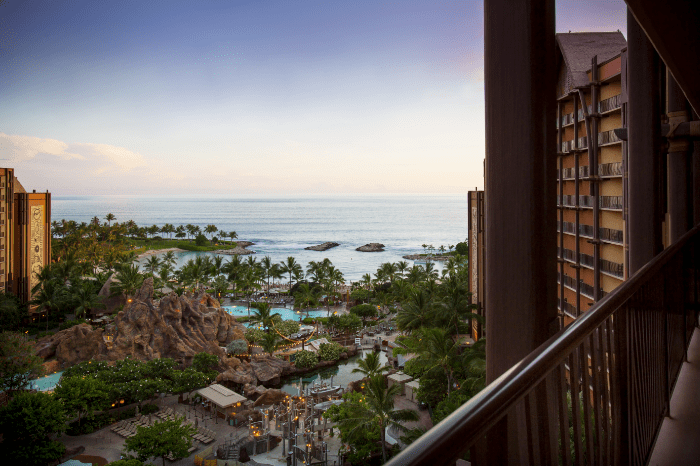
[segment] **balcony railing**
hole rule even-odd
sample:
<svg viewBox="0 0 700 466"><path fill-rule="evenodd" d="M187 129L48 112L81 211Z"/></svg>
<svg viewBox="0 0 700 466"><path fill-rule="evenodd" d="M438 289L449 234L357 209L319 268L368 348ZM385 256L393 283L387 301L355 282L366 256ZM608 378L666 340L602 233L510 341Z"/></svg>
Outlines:
<svg viewBox="0 0 700 466"><path fill-rule="evenodd" d="M622 162L612 162L614 163L599 164L599 175L605 177L622 176Z"/></svg>
<svg viewBox="0 0 700 466"><path fill-rule="evenodd" d="M623 196L599 196L599 207L604 209L621 210L623 209Z"/></svg>
<svg viewBox="0 0 700 466"><path fill-rule="evenodd" d="M621 107L622 100L621 98L622 96L618 94L607 99L603 100L598 103L598 109L599 113L604 113Z"/></svg>
<svg viewBox="0 0 700 466"><path fill-rule="evenodd" d="M614 130L598 133L598 145L600 146L619 142L623 141L615 134Z"/></svg>
<svg viewBox="0 0 700 466"><path fill-rule="evenodd" d="M700 281L700 225L645 265L640 271L609 294L571 324L539 347L391 460L388 465L452 465L458 459L468 455L471 465L508 464L538 465L543 464L620 464L643 465L648 462L661 423L669 411L670 395L683 362L694 327Z"/></svg>

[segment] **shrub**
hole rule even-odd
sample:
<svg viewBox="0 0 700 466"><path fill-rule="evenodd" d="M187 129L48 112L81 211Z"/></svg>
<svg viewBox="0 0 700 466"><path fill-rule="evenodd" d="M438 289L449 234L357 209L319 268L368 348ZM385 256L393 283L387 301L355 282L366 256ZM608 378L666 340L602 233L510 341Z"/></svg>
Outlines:
<svg viewBox="0 0 700 466"><path fill-rule="evenodd" d="M302 322L306 325L313 325L315 321L315 319L311 317L307 317L302 320Z"/></svg>
<svg viewBox="0 0 700 466"><path fill-rule="evenodd" d="M161 241L164 239L160 236L156 235L157 236L152 237L152 240L157 241Z"/></svg>
<svg viewBox="0 0 700 466"><path fill-rule="evenodd" d="M376 317L378 312L377 306L370 304L360 304L349 309L350 313L354 314L363 319L363 322L367 318L372 317Z"/></svg>
<svg viewBox="0 0 700 466"><path fill-rule="evenodd" d="M47 331L49 332L44 331L43 332L39 332L37 335L37 339L39 339L46 336L51 336L55 334L57 332L51 331Z"/></svg>
<svg viewBox="0 0 700 466"><path fill-rule="evenodd" d="M294 356L294 363L296 367L303 368L307 368L315 366L318 362L318 356L314 353L310 351L306 350L298 351Z"/></svg>
<svg viewBox="0 0 700 466"><path fill-rule="evenodd" d="M232 340L226 347L228 354L238 355L236 354L243 354L247 353L248 349L248 342L245 340Z"/></svg>
<svg viewBox="0 0 700 466"><path fill-rule="evenodd" d="M362 289L356 289L350 293L350 299L357 301L364 301L368 300L370 296L370 292L368 290Z"/></svg>
<svg viewBox="0 0 700 466"><path fill-rule="evenodd" d="M246 340L251 343L262 340L265 334L263 330L255 328L248 328L245 333L244 335Z"/></svg>
<svg viewBox="0 0 700 466"><path fill-rule="evenodd" d="M284 321L275 322L275 327L278 332L285 336L289 336L290 335L298 332L300 327L299 323L292 320L286 320Z"/></svg>
<svg viewBox="0 0 700 466"><path fill-rule="evenodd" d="M209 244L209 240L203 234L199 234L195 239L195 244L198 246L205 246Z"/></svg>
<svg viewBox="0 0 700 466"><path fill-rule="evenodd" d="M461 255L466 256L468 256L469 248L467 243L465 242L458 242L456 246L456 252Z"/></svg>
<svg viewBox="0 0 700 466"><path fill-rule="evenodd" d="M336 342L326 343L320 345L319 348L318 355L321 360L330 361L336 361L340 358L340 354L344 351L344 347Z"/></svg>
<svg viewBox="0 0 700 466"><path fill-rule="evenodd" d="M239 322L244 323L249 321L250 320L250 316L243 316L239 317L236 317L236 321Z"/></svg>

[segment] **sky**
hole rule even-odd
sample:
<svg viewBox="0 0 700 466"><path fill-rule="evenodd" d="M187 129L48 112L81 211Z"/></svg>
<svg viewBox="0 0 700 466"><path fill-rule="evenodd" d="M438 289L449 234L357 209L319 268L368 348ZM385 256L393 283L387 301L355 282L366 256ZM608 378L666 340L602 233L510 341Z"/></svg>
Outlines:
<svg viewBox="0 0 700 466"><path fill-rule="evenodd" d="M402 0L380 1L152 0L88 1L0 0L0 166L13 167L25 188L61 195L127 194L142 195L168 194L462 193L483 185L484 134L483 1ZM557 32L626 31L626 12L623 0L557 0Z"/></svg>

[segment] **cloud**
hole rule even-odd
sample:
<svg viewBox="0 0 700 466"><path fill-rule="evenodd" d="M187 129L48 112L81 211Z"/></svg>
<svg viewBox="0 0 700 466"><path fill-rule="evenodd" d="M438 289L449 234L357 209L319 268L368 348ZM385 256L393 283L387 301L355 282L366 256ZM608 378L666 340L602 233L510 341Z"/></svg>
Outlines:
<svg viewBox="0 0 700 466"><path fill-rule="evenodd" d="M13 135L8 135L0 132L0 155L9 156L9 161L15 163L31 159L40 154L56 155L65 159L85 159L81 155L68 151L69 146L67 143L53 139L44 139L36 137Z"/></svg>
<svg viewBox="0 0 700 466"><path fill-rule="evenodd" d="M67 143L59 140L0 133L0 165L14 167L21 178L44 189L64 191L80 190L99 191L116 191L120 189L133 191L145 186L155 188L172 187L185 178L184 172L175 168L172 163L145 157L139 153L124 147L97 143Z"/></svg>
<svg viewBox="0 0 700 466"><path fill-rule="evenodd" d="M110 161L122 172L127 172L138 168L147 166L147 162L141 154L133 152L123 147L114 146L105 144L82 143L77 145L88 149L93 155L106 158ZM111 169L107 165L99 170L105 171Z"/></svg>

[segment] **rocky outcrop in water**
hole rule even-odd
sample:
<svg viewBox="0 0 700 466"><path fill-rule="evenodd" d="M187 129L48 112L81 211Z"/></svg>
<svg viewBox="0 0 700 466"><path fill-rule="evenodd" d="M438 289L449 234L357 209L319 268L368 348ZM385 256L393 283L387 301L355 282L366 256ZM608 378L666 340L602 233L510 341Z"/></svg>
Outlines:
<svg viewBox="0 0 700 466"><path fill-rule="evenodd" d="M380 252L384 251L384 245L380 243L369 243L367 244L356 248L356 251L365 252Z"/></svg>
<svg viewBox="0 0 700 466"><path fill-rule="evenodd" d="M229 255L244 255L255 254L255 251L250 250L246 249L247 247L256 244L248 241L239 241L234 249L227 249L212 251L216 254Z"/></svg>
<svg viewBox="0 0 700 466"><path fill-rule="evenodd" d="M320 251L325 251L332 248L336 247L340 245L339 243L331 242L325 242L319 245L311 246L304 248L305 250Z"/></svg>

